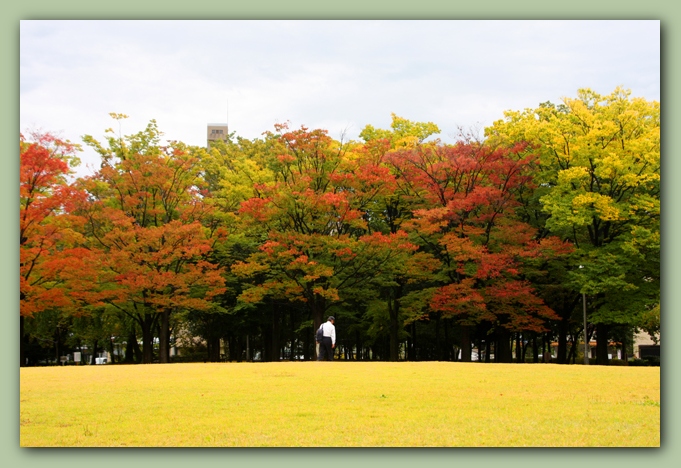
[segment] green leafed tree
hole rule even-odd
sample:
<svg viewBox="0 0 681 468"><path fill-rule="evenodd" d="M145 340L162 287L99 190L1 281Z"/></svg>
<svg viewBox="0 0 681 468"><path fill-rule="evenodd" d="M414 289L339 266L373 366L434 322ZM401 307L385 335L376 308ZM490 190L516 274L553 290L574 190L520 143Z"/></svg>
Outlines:
<svg viewBox="0 0 681 468"><path fill-rule="evenodd" d="M546 216L545 228L573 242L576 248L566 283L577 293L586 293L590 298L590 321L597 325L598 363L607 363L607 344L610 327L615 325L638 326L642 316L659 303L660 262L660 102L631 97L631 92L618 87L610 95L601 95L589 89L579 89L576 98L565 98L561 104L544 103L535 109L505 113L505 117L486 130L491 140L510 142L527 142L540 156L540 171L537 178L544 192L539 201Z"/></svg>

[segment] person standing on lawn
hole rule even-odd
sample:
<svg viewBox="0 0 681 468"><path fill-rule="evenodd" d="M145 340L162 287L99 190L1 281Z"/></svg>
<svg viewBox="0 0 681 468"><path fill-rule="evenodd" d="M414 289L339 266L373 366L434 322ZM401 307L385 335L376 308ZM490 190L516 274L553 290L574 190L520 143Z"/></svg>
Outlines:
<svg viewBox="0 0 681 468"><path fill-rule="evenodd" d="M329 316L326 322L321 325L323 332L323 337L319 347L318 360L333 360L333 349L335 348L336 338L335 328L334 324L335 320L334 316Z"/></svg>

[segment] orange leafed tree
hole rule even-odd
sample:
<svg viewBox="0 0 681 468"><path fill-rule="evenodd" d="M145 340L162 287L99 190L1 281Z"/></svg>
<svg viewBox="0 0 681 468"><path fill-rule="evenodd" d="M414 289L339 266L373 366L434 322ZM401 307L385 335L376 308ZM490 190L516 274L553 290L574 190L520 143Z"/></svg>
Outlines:
<svg viewBox="0 0 681 468"><path fill-rule="evenodd" d="M76 152L77 147L48 133L34 133L27 137L20 135L20 217L19 221L20 237L20 311L21 341L20 364L24 366L24 319L44 311L59 308L79 312L79 308L89 300L89 280L92 266L90 251L83 247L83 239L77 230L83 219L73 215L73 207L85 194L69 184L67 178L71 171L71 166L77 164Z"/></svg>
<svg viewBox="0 0 681 468"><path fill-rule="evenodd" d="M145 131L125 138L109 138L109 148L105 148L89 137L85 140L99 150L102 156L102 168L93 176L82 181L90 199L81 205L82 214L87 220L86 229L92 245L100 254L100 292L102 299L136 321L142 330L143 362L153 362L153 330L160 320L159 362L169 362L169 326L171 312L189 309L205 310L213 307L212 299L224 291L224 281L218 266L209 260L214 244L226 235L213 221L210 204L203 202L207 194L201 189L200 165L193 149L174 142L164 147L159 144L160 135L153 120Z"/></svg>

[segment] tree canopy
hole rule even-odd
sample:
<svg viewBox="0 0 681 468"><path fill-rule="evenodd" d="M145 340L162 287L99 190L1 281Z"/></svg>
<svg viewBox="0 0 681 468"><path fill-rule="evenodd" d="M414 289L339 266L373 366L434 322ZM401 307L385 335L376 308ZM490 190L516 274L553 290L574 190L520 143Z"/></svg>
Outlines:
<svg viewBox="0 0 681 468"><path fill-rule="evenodd" d="M581 296L588 297L590 332L602 347L613 341L627 344L637 329L659 336L660 238L660 104L633 97L620 87L608 96L584 89L557 105L549 102L521 111L508 111L478 139L464 132L452 145L433 137L441 132L433 122L414 122L393 114L390 130L365 126L358 141L337 141L326 130L280 124L252 141L232 134L203 148L163 139L153 119L143 131L124 136L107 129L104 144L89 135L82 140L100 155L102 167L91 176L74 179L70 171L80 147L43 133L21 138L21 290L22 346L38 339L68 348L106 349L127 360L171 362L171 348L184 349L185 357L204 345L206 359L308 359L315 356L313 330L330 314L335 315L342 359L475 359L524 362L529 348L535 361L558 340L558 362L575 361L581 330ZM126 115L112 114L122 128Z"/></svg>

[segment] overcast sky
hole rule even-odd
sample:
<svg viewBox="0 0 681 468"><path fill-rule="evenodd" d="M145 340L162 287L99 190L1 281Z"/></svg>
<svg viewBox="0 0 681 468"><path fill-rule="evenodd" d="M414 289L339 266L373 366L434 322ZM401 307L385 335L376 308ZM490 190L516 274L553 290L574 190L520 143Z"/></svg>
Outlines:
<svg viewBox="0 0 681 468"><path fill-rule="evenodd" d="M388 129L392 112L414 121L432 121L441 127L443 141L452 141L458 127L486 126L503 117L503 110L533 107L544 101L560 102L562 97L575 97L578 88L588 87L607 95L620 85L649 100L660 100L660 24L658 20L642 21L209 21L20 21L20 130L46 130L78 143L87 133L102 141L105 129L114 126L110 111L130 115L122 124L123 134L137 133L153 118L166 138L205 146L206 123L229 123L230 130L245 138L257 138L279 121L328 130L331 137L355 139L366 124ZM82 155L81 175L100 165L90 150Z"/></svg>

